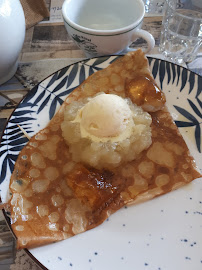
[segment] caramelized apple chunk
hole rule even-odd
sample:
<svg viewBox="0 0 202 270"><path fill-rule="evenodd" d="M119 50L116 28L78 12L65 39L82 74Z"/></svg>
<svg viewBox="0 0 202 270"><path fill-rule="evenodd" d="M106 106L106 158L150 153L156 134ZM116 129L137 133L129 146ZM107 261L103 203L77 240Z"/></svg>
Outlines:
<svg viewBox="0 0 202 270"><path fill-rule="evenodd" d="M105 170L102 171L91 168L89 169L81 165L79 165L66 178L68 186L72 189L75 196L79 199L85 204L89 206L92 210L97 209L108 202L108 200L111 200L116 197L125 186L123 179L115 177L114 176L113 172Z"/></svg>
<svg viewBox="0 0 202 270"><path fill-rule="evenodd" d="M127 79L126 78L125 86L125 90L126 96L130 98L132 102L139 106L141 106L145 111L150 112L154 112L159 110L163 108L166 101L165 95L164 94L159 88L155 82L153 78L148 75L139 75L139 74L131 80Z"/></svg>

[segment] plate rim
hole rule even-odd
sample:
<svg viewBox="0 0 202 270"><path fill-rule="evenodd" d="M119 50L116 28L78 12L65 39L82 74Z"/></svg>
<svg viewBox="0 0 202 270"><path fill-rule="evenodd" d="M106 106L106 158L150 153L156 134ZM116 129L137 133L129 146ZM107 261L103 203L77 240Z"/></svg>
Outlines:
<svg viewBox="0 0 202 270"><path fill-rule="evenodd" d="M7 120L5 125L2 131L2 133L0 137L0 146L1 144L2 138L4 134L6 128L13 114L19 106L20 104L34 88L38 86L47 79L55 74L55 73L60 71L68 67L73 66L80 63L84 62L83 64L85 65L86 63L83 61L89 61L95 59L107 57L108 58L115 56L117 59L125 55L126 54L121 54L117 55L113 54L111 55L105 55L89 58L85 58L83 59L70 64L63 67L62 68L55 71L43 79L35 85L29 90L28 91L25 96L22 97L22 98L17 104L15 108ZM184 67L178 64L176 64L170 61L155 57L145 55L147 59L162 61L166 63L173 64L174 66L178 66L179 68L184 69L188 71L201 78L202 80L202 75L195 73L197 72L192 71L186 67ZM30 249L24 248L26 249L23 249L28 256L33 260L36 265L40 267L44 270L48 270L49 269L45 267L29 250ZM17 240L17 238L12 229L12 227L10 223L10 219L5 210L6 209L2 209L2 212L4 216L6 222L15 240ZM1 195L0 197L0 204L1 202ZM87 79L89 77L88 75ZM0 147L1 149L1 145Z"/></svg>

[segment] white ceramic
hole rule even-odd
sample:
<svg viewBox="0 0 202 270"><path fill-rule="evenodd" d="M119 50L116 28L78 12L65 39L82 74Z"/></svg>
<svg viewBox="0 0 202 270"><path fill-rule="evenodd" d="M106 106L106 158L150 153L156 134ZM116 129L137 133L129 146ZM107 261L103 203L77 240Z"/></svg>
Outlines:
<svg viewBox="0 0 202 270"><path fill-rule="evenodd" d="M24 42L25 34L25 19L23 10L21 4L19 0L0 0L0 84L2 84L11 78L15 73L17 69L17 61Z"/></svg>
<svg viewBox="0 0 202 270"><path fill-rule="evenodd" d="M147 48L145 52L149 51L154 47L155 43L153 36L149 33L141 29L141 27L145 12L144 4L142 0L101 0L66 0L63 5L62 10L63 17L66 29L70 37L74 40L78 47L84 51L87 57L91 57L103 55L117 54L121 52L130 50L129 45L140 37L147 41Z"/></svg>
<svg viewBox="0 0 202 270"><path fill-rule="evenodd" d="M91 230L60 242L29 250L30 254L44 266L40 265L42 269L57 270L188 270L202 270L202 177L180 189L141 204L121 209L111 216L101 225ZM26 143L27 139L17 125L21 126L31 136L43 129L55 114L66 97L72 91L93 73L108 66L112 62L121 56L110 56L84 60L59 70L34 87L15 109L4 130L0 147L0 184L1 201L6 202L10 178L15 162L20 151ZM186 69L162 60L149 58L149 62L152 73L157 83L162 89L166 96L168 108L202 173L201 111L200 106L202 77Z"/></svg>

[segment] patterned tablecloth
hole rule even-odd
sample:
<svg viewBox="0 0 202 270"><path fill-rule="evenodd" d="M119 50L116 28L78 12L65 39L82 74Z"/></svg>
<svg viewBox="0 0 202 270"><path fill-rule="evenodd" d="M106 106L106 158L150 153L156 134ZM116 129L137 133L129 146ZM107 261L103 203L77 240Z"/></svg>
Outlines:
<svg viewBox="0 0 202 270"><path fill-rule="evenodd" d="M50 13L50 18L27 30L24 46L21 53L19 67L15 76L10 81L5 84L0 86L0 132L1 134L9 117L17 104L22 98L32 87L52 73L66 66L82 59L85 57L82 51L77 48L67 35L61 16L61 6L64 0L46 0ZM36 265L24 250L16 251L15 246L15 241L7 226L1 211L0 214L0 270L12 269L13 270L42 269ZM162 58L158 51L163 7L165 0L145 0L147 15L144 20L143 28L153 34L155 38L156 44L150 55L158 58ZM195 61L184 66L201 75L202 75L202 55L200 52ZM134 48L146 46L143 40L137 40L133 45Z"/></svg>

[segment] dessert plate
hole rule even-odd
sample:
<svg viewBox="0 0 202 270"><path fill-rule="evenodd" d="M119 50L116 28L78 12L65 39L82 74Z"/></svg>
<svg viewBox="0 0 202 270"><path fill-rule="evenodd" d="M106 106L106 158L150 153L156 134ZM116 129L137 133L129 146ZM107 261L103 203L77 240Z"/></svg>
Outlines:
<svg viewBox="0 0 202 270"><path fill-rule="evenodd" d="M187 270L193 269L198 270L202 268L202 179L197 179L183 188L139 205L123 208L111 216L101 225L96 228L63 241L27 251L45 269L69 269L88 270L93 269L100 270L123 269L132 270L137 269L176 270L180 269ZM1 168L0 183L1 197L3 202L7 201L9 181L19 152L28 141L18 126L19 124L31 137L46 125L55 114L68 94L90 75L98 70L106 67L120 56L107 56L82 61L66 67L56 72L34 87L20 103L11 116L3 133L0 150L0 162ZM152 58L148 58L154 78L166 95L168 108L197 163L198 167L202 172L202 147L201 136L202 114L201 92L202 78L189 70L165 61Z"/></svg>

